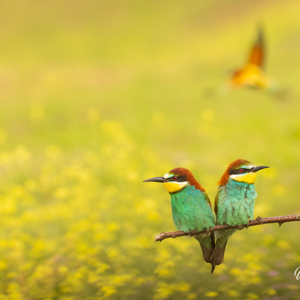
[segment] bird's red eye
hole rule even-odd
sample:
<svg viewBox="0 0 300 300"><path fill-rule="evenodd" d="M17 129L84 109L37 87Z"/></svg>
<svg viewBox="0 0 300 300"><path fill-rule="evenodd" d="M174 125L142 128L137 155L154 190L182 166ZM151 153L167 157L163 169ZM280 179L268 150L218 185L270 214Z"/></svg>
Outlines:
<svg viewBox="0 0 300 300"><path fill-rule="evenodd" d="M244 169L239 169L240 174L241 173L244 173Z"/></svg>
<svg viewBox="0 0 300 300"><path fill-rule="evenodd" d="M177 180L177 178L178 177L174 176L173 175L172 180L176 181L174 180Z"/></svg>

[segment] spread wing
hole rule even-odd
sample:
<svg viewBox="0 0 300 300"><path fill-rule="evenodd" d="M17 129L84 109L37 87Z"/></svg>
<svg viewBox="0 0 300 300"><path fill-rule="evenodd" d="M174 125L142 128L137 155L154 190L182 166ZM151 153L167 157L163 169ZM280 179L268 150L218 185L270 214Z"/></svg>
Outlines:
<svg viewBox="0 0 300 300"><path fill-rule="evenodd" d="M258 30L257 38L252 48L249 56L248 63L251 63L256 65L262 68L264 64L265 56L265 44L263 31L261 27L259 27Z"/></svg>

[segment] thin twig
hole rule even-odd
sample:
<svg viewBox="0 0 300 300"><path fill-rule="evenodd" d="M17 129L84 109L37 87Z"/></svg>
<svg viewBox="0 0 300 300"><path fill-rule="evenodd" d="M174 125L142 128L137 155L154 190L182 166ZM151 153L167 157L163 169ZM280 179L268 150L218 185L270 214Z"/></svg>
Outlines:
<svg viewBox="0 0 300 300"><path fill-rule="evenodd" d="M253 226L266 224L277 223L278 223L280 227L283 223L289 222L300 221L300 215L290 215L286 216L280 216L264 218L258 217L254 220L248 222L250 223L243 225L235 226L221 225L217 225L214 227L200 231L189 231L187 232L181 231L162 233L155 236L155 241L161 241L168 238L174 238L184 236L191 236L196 235L202 233L208 233L213 231L217 231L229 229L237 229L239 230Z"/></svg>

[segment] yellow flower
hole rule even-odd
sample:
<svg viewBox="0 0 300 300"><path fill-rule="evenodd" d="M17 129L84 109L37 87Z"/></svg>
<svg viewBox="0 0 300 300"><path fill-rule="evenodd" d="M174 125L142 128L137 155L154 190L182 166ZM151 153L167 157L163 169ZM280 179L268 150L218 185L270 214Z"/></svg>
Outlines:
<svg viewBox="0 0 300 300"><path fill-rule="evenodd" d="M218 292L213 291L209 291L205 293L205 297L214 297L218 296Z"/></svg>
<svg viewBox="0 0 300 300"><path fill-rule="evenodd" d="M271 295L276 295L277 293L275 289L270 288L270 290L269 288L266 292L267 294L273 296Z"/></svg>
<svg viewBox="0 0 300 300"><path fill-rule="evenodd" d="M119 230L120 226L115 222L112 222L108 224L107 229L109 231L115 231Z"/></svg>
<svg viewBox="0 0 300 300"><path fill-rule="evenodd" d="M112 295L116 293L116 288L113 286L103 286L101 289L101 291L105 294L103 295L107 297Z"/></svg>
<svg viewBox="0 0 300 300"><path fill-rule="evenodd" d="M276 244L276 246L284 250L290 249L291 247L291 245L285 240L279 240Z"/></svg>
<svg viewBox="0 0 300 300"><path fill-rule="evenodd" d="M246 295L246 299L249 300L254 300L259 299L259 296L253 293L249 293Z"/></svg>
<svg viewBox="0 0 300 300"><path fill-rule="evenodd" d="M0 270L8 269L7 268L7 263L5 261L1 260L0 263Z"/></svg>
<svg viewBox="0 0 300 300"><path fill-rule="evenodd" d="M158 300L167 299L173 292L173 290L172 285L169 285L165 283L160 283L153 298L154 300Z"/></svg>
<svg viewBox="0 0 300 300"><path fill-rule="evenodd" d="M239 297L240 295L240 293L238 291L234 290L228 290L227 292L230 297Z"/></svg>
<svg viewBox="0 0 300 300"><path fill-rule="evenodd" d="M230 274L235 275L233 276L240 277L238 276L242 275L243 271L237 268L234 268L230 270Z"/></svg>
<svg viewBox="0 0 300 300"><path fill-rule="evenodd" d="M190 284L183 282L181 282L177 284L176 285L175 287L177 291L182 292L186 292L190 291L191 286L190 285Z"/></svg>

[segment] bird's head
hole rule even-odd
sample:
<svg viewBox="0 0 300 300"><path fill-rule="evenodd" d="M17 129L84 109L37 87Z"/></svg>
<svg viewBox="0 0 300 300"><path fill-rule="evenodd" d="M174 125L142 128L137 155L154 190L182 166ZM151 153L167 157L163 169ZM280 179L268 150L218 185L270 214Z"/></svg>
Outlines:
<svg viewBox="0 0 300 300"><path fill-rule="evenodd" d="M161 177L156 177L145 180L143 181L146 182L158 182L162 183L170 194L176 193L184 189L187 185L192 185L197 189L204 191L204 190L201 185L197 182L193 175L188 169L182 168L176 168L171 170L163 176Z"/></svg>
<svg viewBox="0 0 300 300"><path fill-rule="evenodd" d="M238 159L230 164L219 182L219 185L226 185L229 179L236 180L234 181L244 182L249 184L253 184L255 181L256 177L256 173L257 171L270 167L264 166L255 166L250 162L246 160Z"/></svg>

